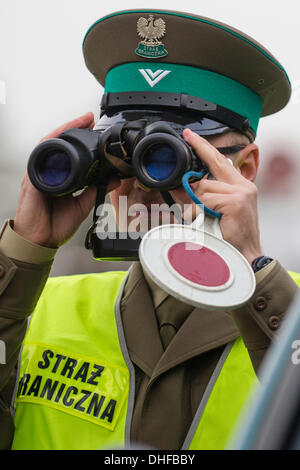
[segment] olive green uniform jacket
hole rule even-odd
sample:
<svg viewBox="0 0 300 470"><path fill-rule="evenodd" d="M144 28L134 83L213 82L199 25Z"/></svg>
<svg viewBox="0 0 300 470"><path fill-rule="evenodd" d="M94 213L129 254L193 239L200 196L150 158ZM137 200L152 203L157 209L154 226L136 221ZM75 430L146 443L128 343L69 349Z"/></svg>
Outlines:
<svg viewBox="0 0 300 470"><path fill-rule="evenodd" d="M296 284L276 260L256 274L257 286L254 295L244 307L231 313L196 309L181 302L168 295L146 278L139 263L134 263L127 281L121 303L121 311L128 350L136 372L136 383L135 404L131 429L131 441L147 448L162 449L180 449L210 378L226 344L242 335L256 372L259 367L270 343L279 328L290 303L297 290ZM0 449L9 449L13 438L13 423L11 403L16 380L16 371L19 352L27 327L27 320L34 309L49 274L56 251L32 244L24 240L13 231L10 223L6 222L0 234L0 339L6 343L6 364L0 364Z"/></svg>

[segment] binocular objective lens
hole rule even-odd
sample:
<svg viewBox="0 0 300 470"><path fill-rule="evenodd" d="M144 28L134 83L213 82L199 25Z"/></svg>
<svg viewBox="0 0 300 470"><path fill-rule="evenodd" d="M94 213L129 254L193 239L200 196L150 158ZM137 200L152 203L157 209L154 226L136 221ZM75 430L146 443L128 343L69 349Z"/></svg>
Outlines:
<svg viewBox="0 0 300 470"><path fill-rule="evenodd" d="M71 170L71 164L70 157L66 153L59 151L53 150L44 154L39 167L39 175L42 180L46 185L51 186L58 186L65 182L70 174Z"/></svg>
<svg viewBox="0 0 300 470"><path fill-rule="evenodd" d="M152 146L146 150L143 159L143 165L145 173L151 178L157 181L163 181L169 178L175 170L177 162L177 156L175 151L170 145L164 145L158 144Z"/></svg>

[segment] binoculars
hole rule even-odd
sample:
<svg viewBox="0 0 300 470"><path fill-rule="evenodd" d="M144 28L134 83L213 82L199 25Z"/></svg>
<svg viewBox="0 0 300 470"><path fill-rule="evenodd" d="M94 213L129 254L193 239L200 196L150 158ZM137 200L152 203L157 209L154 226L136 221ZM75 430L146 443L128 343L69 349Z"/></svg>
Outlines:
<svg viewBox="0 0 300 470"><path fill-rule="evenodd" d="M182 137L182 132L186 126L202 135L224 132L227 127L210 119L204 117L196 120L194 114L188 114L151 110L124 110L102 116L94 130L86 129L71 129L64 132L57 138L50 139L38 145L31 153L28 164L28 173L32 183L39 191L52 196L61 196L73 193L92 184L99 185L107 185L109 178L114 175L122 179L135 176L144 187L151 189L166 191L181 186L182 178L187 171L203 171L204 166L200 159L194 153L192 149Z"/></svg>
<svg viewBox="0 0 300 470"><path fill-rule="evenodd" d="M125 260L130 261L138 259L138 249L141 238L124 240L117 236L116 240L108 238L100 239L97 232L98 217L96 209L104 200L109 179L114 176L123 179L136 177L140 184L147 189L160 191L165 202L170 206L174 203L169 191L183 185L186 190L185 177L190 174L190 181L196 181L200 175L207 174L208 170L199 157L182 137L183 130L187 128L205 138L214 137L234 130L252 135L249 121L242 116L205 100L182 94L143 92L127 93L107 93L102 96L100 119L94 129L69 129L57 137L43 142L36 147L31 154L28 163L28 175L33 185L41 192L49 196L58 197L74 193L91 185L97 185L97 198L93 218L93 224L87 233L85 247L93 250L93 258L104 260ZM240 146L217 148L224 155L238 151Z"/></svg>
<svg viewBox="0 0 300 470"><path fill-rule="evenodd" d="M71 129L64 132L57 138L48 140L38 145L31 153L28 164L28 173L32 183L39 191L52 196L61 196L73 193L90 185L107 186L110 177L114 175L121 179L136 177L143 186L152 190L167 191L181 186L183 176L188 172L198 172L206 169L200 159L182 137L182 132L186 127L204 137L221 135L233 129L251 135L250 123L248 119L220 106L202 99L183 94L145 92L105 93L102 98L100 119L94 129ZM231 152L230 148L218 149L224 155Z"/></svg>

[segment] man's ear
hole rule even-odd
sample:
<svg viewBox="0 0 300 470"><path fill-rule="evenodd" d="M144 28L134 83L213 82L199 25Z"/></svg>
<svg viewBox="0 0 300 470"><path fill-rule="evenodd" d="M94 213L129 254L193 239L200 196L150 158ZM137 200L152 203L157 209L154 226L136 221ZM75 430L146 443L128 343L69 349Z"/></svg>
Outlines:
<svg viewBox="0 0 300 470"><path fill-rule="evenodd" d="M253 143L248 145L241 151L240 151L235 163L235 167L240 170L241 174L247 179L254 182L256 178L259 165L259 150L256 144Z"/></svg>

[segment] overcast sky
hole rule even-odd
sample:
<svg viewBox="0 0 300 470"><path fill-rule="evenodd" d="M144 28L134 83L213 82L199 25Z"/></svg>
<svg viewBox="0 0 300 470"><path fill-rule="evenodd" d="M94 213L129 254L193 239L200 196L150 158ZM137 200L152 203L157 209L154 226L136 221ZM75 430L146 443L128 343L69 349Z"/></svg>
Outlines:
<svg viewBox="0 0 300 470"><path fill-rule="evenodd" d="M50 0L0 0L0 79L6 83L6 105L0 105L2 136L5 129L5 155L9 144L11 159L27 159L28 153L37 140L57 125L88 110L93 110L97 115L102 89L86 68L83 60L81 47L83 38L90 25L105 14L124 9L124 2L113 0L106 2L98 0ZM298 50L300 41L300 5L295 0L273 1L254 0L247 2L232 0L189 1L181 2L174 0L138 2L128 0L125 9L152 7L192 12L231 24L252 36L270 50L286 69L293 84L298 82L299 92L285 110L273 117L265 118L261 123L259 139L280 128L298 135L300 100L300 63ZM17 134L12 142L10 138L13 129ZM21 146L23 150L23 156L18 152ZM299 101L299 105L292 102Z"/></svg>
<svg viewBox="0 0 300 470"><path fill-rule="evenodd" d="M243 31L264 45L286 69L296 88L290 103L284 110L274 116L261 119L257 141L261 148L262 163L272 141L276 144L282 140L300 154L299 134L300 128L300 62L299 55L300 33L300 3L295 0L253 0L249 3L238 0L181 1L177 0L128 1L78 0L0 0L0 84L0 93L5 81L6 104L0 104L0 199L6 203L0 207L0 218L11 215L16 202L19 184L31 150L42 137L61 124L88 111L93 111L98 118L100 100L103 90L85 66L82 54L82 42L87 29L101 17L117 10L140 8L167 9L190 12L222 21ZM300 224L296 239L300 239Z"/></svg>

